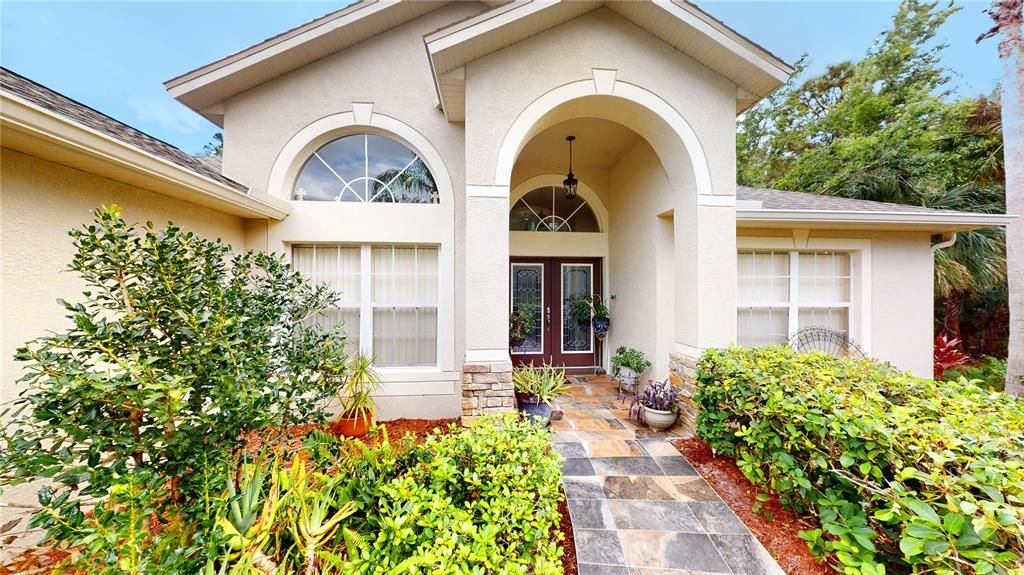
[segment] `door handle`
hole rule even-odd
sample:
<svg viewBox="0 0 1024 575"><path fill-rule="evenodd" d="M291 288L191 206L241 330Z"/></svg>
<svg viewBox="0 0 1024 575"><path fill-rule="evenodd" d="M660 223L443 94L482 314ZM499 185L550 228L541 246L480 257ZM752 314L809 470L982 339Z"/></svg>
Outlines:
<svg viewBox="0 0 1024 575"><path fill-rule="evenodd" d="M551 309L549 305L546 309L546 325L550 327L551 319Z"/></svg>

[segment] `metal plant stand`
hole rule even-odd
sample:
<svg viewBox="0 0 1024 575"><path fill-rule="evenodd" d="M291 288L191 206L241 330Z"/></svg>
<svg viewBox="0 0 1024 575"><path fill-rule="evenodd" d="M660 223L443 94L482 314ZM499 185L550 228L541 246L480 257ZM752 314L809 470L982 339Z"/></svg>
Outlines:
<svg viewBox="0 0 1024 575"><path fill-rule="evenodd" d="M846 335L830 328L813 326L800 329L791 336L788 343L789 347L795 351L802 352L823 352L837 358L866 359L866 355L862 348Z"/></svg>

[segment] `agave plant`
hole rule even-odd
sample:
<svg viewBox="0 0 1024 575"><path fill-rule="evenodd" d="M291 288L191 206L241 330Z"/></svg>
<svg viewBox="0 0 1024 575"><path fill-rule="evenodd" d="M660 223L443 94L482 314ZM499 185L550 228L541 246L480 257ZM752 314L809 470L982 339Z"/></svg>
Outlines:
<svg viewBox="0 0 1024 575"><path fill-rule="evenodd" d="M225 544L229 550L226 559L236 564L231 568L231 573L249 573L266 574L273 573L278 569L275 560L263 552L274 530L277 512L283 502L280 483L277 474L273 473L276 463L269 463L262 455L253 463L243 462L236 478L229 478L226 483L228 499L228 513L216 522L222 529L226 539ZM264 488L269 478L269 486L264 494Z"/></svg>

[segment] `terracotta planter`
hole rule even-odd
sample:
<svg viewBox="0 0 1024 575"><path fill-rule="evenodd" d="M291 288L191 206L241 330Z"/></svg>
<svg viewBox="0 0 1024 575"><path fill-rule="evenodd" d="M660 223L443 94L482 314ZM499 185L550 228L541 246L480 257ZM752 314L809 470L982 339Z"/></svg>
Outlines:
<svg viewBox="0 0 1024 575"><path fill-rule="evenodd" d="M657 430L662 430L670 428L675 422L677 417L677 413L670 411L655 410L647 407L643 407L643 421L650 427Z"/></svg>
<svg viewBox="0 0 1024 575"><path fill-rule="evenodd" d="M347 417L339 416L332 427L333 431L337 434L347 437L363 437L368 433L369 429L373 422L373 417L372 415L364 417Z"/></svg>

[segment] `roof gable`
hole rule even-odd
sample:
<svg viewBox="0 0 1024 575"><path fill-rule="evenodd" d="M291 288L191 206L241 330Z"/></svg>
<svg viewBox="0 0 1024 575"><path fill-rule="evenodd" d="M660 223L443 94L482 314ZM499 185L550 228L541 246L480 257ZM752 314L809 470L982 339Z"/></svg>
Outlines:
<svg viewBox="0 0 1024 575"><path fill-rule="evenodd" d="M505 4L427 35L424 39L430 56L438 92L446 116L452 121L462 121L464 117L464 65L529 37L546 31L598 8L605 7L736 84L740 89L737 98L737 112L744 110L783 84L794 70L788 64L701 10L694 4L680 0L664 1L525 0Z"/></svg>

